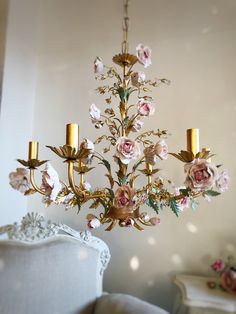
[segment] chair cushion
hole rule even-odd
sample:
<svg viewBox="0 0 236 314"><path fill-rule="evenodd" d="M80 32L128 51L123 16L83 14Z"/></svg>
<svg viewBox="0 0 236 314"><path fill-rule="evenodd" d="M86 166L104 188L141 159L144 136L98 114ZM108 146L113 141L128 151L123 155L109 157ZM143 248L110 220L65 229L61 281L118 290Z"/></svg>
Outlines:
<svg viewBox="0 0 236 314"><path fill-rule="evenodd" d="M106 294L108 295L104 295L97 300L94 314L146 314L169 314L166 311L158 307L132 296L123 294Z"/></svg>
<svg viewBox="0 0 236 314"><path fill-rule="evenodd" d="M0 272L0 314L73 314L84 313L88 314L92 313L96 298L100 296L102 287L98 288L96 281L100 280L98 273L98 264L99 254L95 249L88 247L74 239L64 236L58 236L55 238L49 239L36 244L25 244L17 242L0 242L0 258L2 266Z"/></svg>

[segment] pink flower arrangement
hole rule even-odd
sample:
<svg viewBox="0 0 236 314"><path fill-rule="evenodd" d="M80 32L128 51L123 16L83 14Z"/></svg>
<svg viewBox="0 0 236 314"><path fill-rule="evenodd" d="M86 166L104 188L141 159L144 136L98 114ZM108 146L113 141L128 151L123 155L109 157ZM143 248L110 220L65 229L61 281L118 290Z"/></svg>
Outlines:
<svg viewBox="0 0 236 314"><path fill-rule="evenodd" d="M232 263L233 259L232 257L228 257L228 262L223 262L225 261L221 259L217 259L211 266L212 270L214 270L218 275L219 273L220 279L219 284L215 282L209 282L207 283L208 287L212 289L218 287L218 286L224 290L225 291L231 294L236 294L236 269L233 265Z"/></svg>
<svg viewBox="0 0 236 314"><path fill-rule="evenodd" d="M229 293L234 294L236 293L236 270L235 268L231 268L227 271L223 272L220 279L221 285L221 286L225 291Z"/></svg>
<svg viewBox="0 0 236 314"><path fill-rule="evenodd" d="M223 260L221 259L217 259L211 266L212 269L217 272L221 272L225 267L225 264Z"/></svg>

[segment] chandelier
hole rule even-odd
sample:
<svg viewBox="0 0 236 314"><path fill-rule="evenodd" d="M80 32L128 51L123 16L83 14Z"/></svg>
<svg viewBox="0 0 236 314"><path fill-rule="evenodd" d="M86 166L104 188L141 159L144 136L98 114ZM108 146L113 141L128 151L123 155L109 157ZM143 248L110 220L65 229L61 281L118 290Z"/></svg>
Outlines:
<svg viewBox="0 0 236 314"><path fill-rule="evenodd" d="M38 193L43 194L43 202L48 206L53 203L65 205L66 209L77 206L79 212L83 205L88 203L91 213L87 215L87 223L89 228L95 228L106 224L106 230L111 231L117 223L121 227L134 227L142 231L144 226L154 226L160 223L159 212L165 208L169 208L177 217L184 208L195 208L197 198L202 197L207 200L220 194L228 188L229 177L226 170L220 172L219 166L211 162L213 155L208 148L199 148L199 129L187 129L187 149L176 153L169 153L166 141L169 132L160 129L141 132L144 121L154 114L155 108L150 92L162 84L171 84L168 79L147 79L144 72L135 70L134 66L139 63L145 68L151 65L151 48L140 43L136 49L136 54L129 54L128 35L129 29L128 0L124 0L123 39L121 52L113 57L114 66L105 66L101 58L97 57L94 62L95 79L102 84L109 81L106 85L99 86L96 90L100 95L105 97L106 108L102 111L93 103L89 111L92 124L98 129L105 128L107 133L100 136L93 142L85 137L79 144L79 126L75 124L66 124L66 144L60 147L46 146L64 161L68 168L68 183L62 182L54 168L45 160L38 160L38 142L33 141L29 143L28 160L17 159L25 168L19 168L9 175L11 186L27 195ZM169 180L161 178L159 164L170 155L176 158L184 164L183 170L186 174L186 179L182 187L172 187ZM86 180L86 173L103 166L109 185L92 190L90 185ZM35 178L35 171L45 163L45 169L41 171L42 175L42 183L37 184ZM145 176L146 184L140 187L137 180L138 176ZM101 143L107 143L101 153L96 150L95 146ZM141 211L144 206L152 208L152 216L146 211ZM107 157L110 153L113 163Z"/></svg>

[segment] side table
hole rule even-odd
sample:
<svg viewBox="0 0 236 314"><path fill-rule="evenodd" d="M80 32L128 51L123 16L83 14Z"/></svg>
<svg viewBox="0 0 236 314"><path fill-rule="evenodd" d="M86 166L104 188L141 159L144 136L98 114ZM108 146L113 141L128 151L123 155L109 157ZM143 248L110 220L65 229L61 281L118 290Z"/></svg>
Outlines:
<svg viewBox="0 0 236 314"><path fill-rule="evenodd" d="M177 275L174 281L179 288L179 294L175 297L172 314L221 314L236 313L236 295L232 295L223 291L219 289L210 289L206 286L208 281L215 281L218 279L216 278L203 277L197 276L181 275Z"/></svg>

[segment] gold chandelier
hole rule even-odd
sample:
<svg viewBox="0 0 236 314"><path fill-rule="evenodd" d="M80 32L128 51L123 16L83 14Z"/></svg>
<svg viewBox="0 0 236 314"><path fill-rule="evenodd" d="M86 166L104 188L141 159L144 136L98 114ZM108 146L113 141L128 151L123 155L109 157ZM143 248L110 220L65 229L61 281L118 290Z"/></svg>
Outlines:
<svg viewBox="0 0 236 314"><path fill-rule="evenodd" d="M38 142L33 141L29 143L28 161L17 159L23 166L29 169L19 168L10 174L10 182L13 187L28 195L38 192L43 195L43 200L47 206L52 203L65 205L67 209L78 205L79 211L82 205L90 201L90 209L95 212L102 208L99 214L92 213L87 215L89 228L96 228L103 224L107 224L106 230L111 230L117 223L122 227L128 227L133 226L139 230L143 230L143 226L154 226L160 224L159 211L167 207L171 209L176 216L186 207L196 207L195 199L199 197L209 198L218 195L227 189L229 178L226 171L219 172L219 167L211 162L212 154L208 148L199 149L199 129L187 129L187 150L183 150L179 153L168 153L168 148L165 141L168 134L167 130L152 130L141 133L143 121L155 112L152 98L149 94L151 89L170 82L166 79L158 79L152 80L146 79L144 72L133 70L136 63L142 64L145 68L151 65L151 49L147 46L139 44L136 49L136 55L129 53L128 44L129 19L128 12L128 0L124 0L123 39L121 53L114 56L112 60L119 68L105 66L100 58L96 58L94 64L94 71L99 82L110 80L112 84L99 86L96 91L104 97L107 107L103 112L93 103L90 108L90 115L93 125L98 129L107 127L108 132L98 138L93 142L85 138L79 145L79 126L75 124L66 124L66 145L58 147L47 146L67 164L68 170L68 184L61 181L53 168L47 161L38 159ZM158 160L165 160L169 154L183 162L186 175L184 186L176 187L173 191L169 191L167 187L168 183L159 174L160 169L156 166ZM92 189L86 181L86 174L102 164L110 186ZM35 171L46 162L46 168L42 172L42 184L38 186L35 180ZM137 183L137 177L140 175L146 176L146 184L140 188ZM95 150L95 145L104 142L108 143L101 154ZM140 210L143 205L149 206L154 212L154 216L150 217L147 211ZM108 152L112 154L114 162L112 165L105 157ZM137 96L137 103L130 102L131 94ZM118 106L113 105L113 100L117 100ZM75 175L79 177L78 184Z"/></svg>

